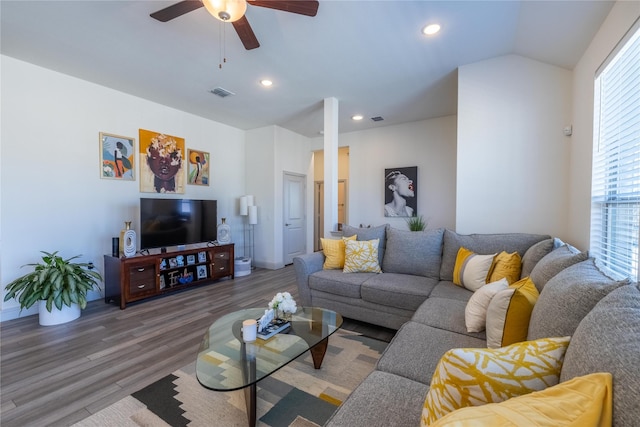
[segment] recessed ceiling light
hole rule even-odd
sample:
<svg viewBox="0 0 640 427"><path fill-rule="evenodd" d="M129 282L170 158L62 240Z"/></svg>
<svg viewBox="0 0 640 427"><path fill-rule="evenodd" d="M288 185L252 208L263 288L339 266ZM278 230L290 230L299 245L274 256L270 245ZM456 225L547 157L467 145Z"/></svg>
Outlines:
<svg viewBox="0 0 640 427"><path fill-rule="evenodd" d="M270 80L266 79L262 79L260 82L263 86L268 87L272 86L273 82Z"/></svg>
<svg viewBox="0 0 640 427"><path fill-rule="evenodd" d="M350 117L355 121L359 121L363 119L363 116L361 114L357 114Z"/></svg>
<svg viewBox="0 0 640 427"><path fill-rule="evenodd" d="M431 35L435 34L439 32L441 28L439 24L432 24L425 26L422 30L423 34L427 35Z"/></svg>

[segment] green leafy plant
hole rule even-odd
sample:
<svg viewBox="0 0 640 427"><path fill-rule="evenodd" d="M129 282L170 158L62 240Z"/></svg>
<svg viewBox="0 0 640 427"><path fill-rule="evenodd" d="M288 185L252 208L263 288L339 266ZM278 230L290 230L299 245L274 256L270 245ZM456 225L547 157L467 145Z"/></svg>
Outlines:
<svg viewBox="0 0 640 427"><path fill-rule="evenodd" d="M71 261L80 257L80 255L65 259L57 255L58 251L51 253L43 251L42 262L23 265L22 267L35 267L33 271L13 281L5 287L8 292L5 296L4 302L16 297L22 309L29 308L39 301L45 299L47 311L51 312L54 305L58 310L62 309L63 304L69 306L76 302L83 310L86 306L87 302L86 298L87 292L97 287L102 278L98 272L89 270L89 263L75 263Z"/></svg>
<svg viewBox="0 0 640 427"><path fill-rule="evenodd" d="M424 219L422 215L418 216L414 216L410 217L406 220L408 227L410 231L423 231L427 228L428 221Z"/></svg>

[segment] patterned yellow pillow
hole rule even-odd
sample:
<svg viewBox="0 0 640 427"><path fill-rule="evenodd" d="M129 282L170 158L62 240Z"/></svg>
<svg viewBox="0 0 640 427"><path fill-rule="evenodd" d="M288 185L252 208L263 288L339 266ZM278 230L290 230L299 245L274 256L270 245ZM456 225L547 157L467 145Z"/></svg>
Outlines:
<svg viewBox="0 0 640 427"><path fill-rule="evenodd" d="M527 339L530 318L535 304L540 296L533 282L527 277L511 285L505 290L498 292L491 300L487 308L486 321L486 330L487 348L497 348L523 341Z"/></svg>
<svg viewBox="0 0 640 427"><path fill-rule="evenodd" d="M321 238L321 243L324 255L325 255L325 261L323 265L323 269L341 269L344 267L345 257L345 240L356 240L356 235L348 237L343 237L340 239L329 239Z"/></svg>
<svg viewBox="0 0 640 427"><path fill-rule="evenodd" d="M462 247L458 251L453 273L453 283L475 292L482 286L486 284L496 254L486 255L479 255L466 248Z"/></svg>
<svg viewBox="0 0 640 427"><path fill-rule="evenodd" d="M505 251L503 251L495 257L489 278L487 282L491 283L506 277L509 284L514 283L520 279L522 264L522 259L518 252L514 252L510 254Z"/></svg>
<svg viewBox="0 0 640 427"><path fill-rule="evenodd" d="M366 241L346 240L345 257L343 272L347 273L360 272L369 272L380 273L382 272L378 261L378 249L379 239L375 239Z"/></svg>
<svg viewBox="0 0 640 427"><path fill-rule="evenodd" d="M451 349L442 356L433 375L423 408L420 426L428 426L445 415L460 408L499 402L558 384L563 359L571 337L549 338L518 343L498 349L468 348Z"/></svg>
<svg viewBox="0 0 640 427"><path fill-rule="evenodd" d="M448 414L431 425L433 427L458 427L464 425L472 425L476 427L512 426L527 424L526 427L581 427L585 426L602 427L610 427L612 423L612 374L599 372L578 377L541 391L537 391L502 402L475 407L467 407Z"/></svg>

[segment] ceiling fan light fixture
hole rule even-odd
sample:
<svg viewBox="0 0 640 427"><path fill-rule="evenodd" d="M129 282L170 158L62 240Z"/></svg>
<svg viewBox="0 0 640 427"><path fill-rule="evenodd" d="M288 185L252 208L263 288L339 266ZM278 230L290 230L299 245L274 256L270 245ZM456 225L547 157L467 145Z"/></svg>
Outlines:
<svg viewBox="0 0 640 427"><path fill-rule="evenodd" d="M217 19L224 22L235 22L244 16L247 8L247 4L245 0L202 0L203 4L209 13Z"/></svg>

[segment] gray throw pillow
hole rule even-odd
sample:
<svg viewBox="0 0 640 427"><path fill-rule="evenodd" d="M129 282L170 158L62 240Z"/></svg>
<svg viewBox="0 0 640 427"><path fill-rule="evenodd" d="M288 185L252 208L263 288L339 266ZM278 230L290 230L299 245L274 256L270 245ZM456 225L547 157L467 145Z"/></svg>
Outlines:
<svg viewBox="0 0 640 427"><path fill-rule="evenodd" d="M554 249L554 239L550 238L537 243L532 246L527 250L522 258L522 263L521 278L524 278L530 276L531 272L535 266L540 260Z"/></svg>
<svg viewBox="0 0 640 427"><path fill-rule="evenodd" d="M386 230L391 226L388 224L384 224L379 226L367 228L354 227L349 225L343 226L343 236L346 237L357 235L356 241L367 241L375 239L379 239L378 250L378 257L379 265L382 265L386 244Z"/></svg>
<svg viewBox="0 0 640 427"><path fill-rule="evenodd" d="M575 264L561 271L547 282L536 303L531 314L527 339L532 340L551 337L571 336L582 320L600 300L614 290L629 283L628 279L618 281L604 273L599 267L593 257L589 259Z"/></svg>
<svg viewBox="0 0 640 427"><path fill-rule="evenodd" d="M575 252L566 244L552 251L541 259L532 270L529 276L537 288L540 293L548 281L561 271L570 266L579 262L586 260L589 255L585 252Z"/></svg>
<svg viewBox="0 0 640 427"><path fill-rule="evenodd" d="M640 386L640 291L636 284L619 287L602 299L581 322L572 337L564 359L560 380L564 382L576 377L598 372L610 372L613 377L613 426L637 426L640 419L640 402L638 394Z"/></svg>
<svg viewBox="0 0 640 427"><path fill-rule="evenodd" d="M440 268L442 249L442 238L444 230L440 229L421 231L409 231L390 228L387 231L387 240L385 252L382 264L382 270L386 273L395 273L415 275L438 279Z"/></svg>

